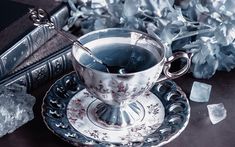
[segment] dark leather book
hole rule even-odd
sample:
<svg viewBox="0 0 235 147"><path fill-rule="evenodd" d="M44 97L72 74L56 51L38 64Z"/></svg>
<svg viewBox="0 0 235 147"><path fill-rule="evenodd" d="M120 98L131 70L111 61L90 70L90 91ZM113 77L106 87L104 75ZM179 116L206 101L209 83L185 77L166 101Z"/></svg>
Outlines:
<svg viewBox="0 0 235 147"><path fill-rule="evenodd" d="M68 72L73 70L72 64L71 61L71 49L72 45L69 45L61 49L55 53L50 55L47 57L35 63L30 65L25 68L2 80L0 82L1 85L9 85L13 83L17 83L26 86L28 91L30 91L34 89L39 87L46 82L47 82L53 79L57 78L65 73L69 73Z"/></svg>
<svg viewBox="0 0 235 147"><path fill-rule="evenodd" d="M17 0L13 3L5 2L6 0L0 2L2 7L8 4L5 9L14 5L16 9L18 5L21 9L18 11L23 13L16 16L15 20L7 20L8 17L4 15L4 16L0 22L1 27L0 30L0 71L0 79L3 79L26 59L32 55L35 52L46 42L53 36L55 35L55 31L51 30L44 26L34 27L32 23L28 17L28 12L29 12L28 8L36 7L40 7L44 9L49 11L52 15L51 19L57 27L61 28L65 25L68 18L69 12L68 7L55 2L54 0L48 0L46 6L41 0L40 2L36 1L32 2L31 0ZM17 13L17 10L11 10L11 13ZM14 33L18 31L20 33ZM14 31L12 34L12 30ZM6 46L6 42L8 43ZM3 11L5 10L0 10Z"/></svg>

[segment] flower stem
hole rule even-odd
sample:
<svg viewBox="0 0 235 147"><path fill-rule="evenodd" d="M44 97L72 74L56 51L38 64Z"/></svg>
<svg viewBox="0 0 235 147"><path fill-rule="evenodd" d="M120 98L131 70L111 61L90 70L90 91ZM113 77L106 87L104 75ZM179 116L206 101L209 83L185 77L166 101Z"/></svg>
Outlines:
<svg viewBox="0 0 235 147"><path fill-rule="evenodd" d="M198 30L196 31L188 32L177 35L177 37L175 37L172 41L172 42L178 40L189 37L201 34L213 32L215 29L216 28L210 28L208 29Z"/></svg>

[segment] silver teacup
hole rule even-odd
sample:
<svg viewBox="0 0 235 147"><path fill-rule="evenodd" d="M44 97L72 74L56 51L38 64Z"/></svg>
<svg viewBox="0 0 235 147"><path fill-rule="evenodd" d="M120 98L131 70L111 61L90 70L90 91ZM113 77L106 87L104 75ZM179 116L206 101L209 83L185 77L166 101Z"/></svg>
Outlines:
<svg viewBox="0 0 235 147"><path fill-rule="evenodd" d="M113 65L117 64L123 66L137 67L137 70L132 70L132 72L122 73L108 73L103 65L93 62L92 58L84 51L76 45L73 46L72 51L72 60L74 68L86 88L93 96L102 101L97 107L94 113L98 122L106 125L110 125L118 127L122 127L130 125L139 120L138 115L142 110L138 108L138 105L132 106L136 99L153 87L155 83L168 79L174 79L186 73L190 66L190 56L186 53L182 52L178 52L167 58L167 48L160 40L154 39L150 36L142 32L120 28L111 28L92 32L91 32L83 36L78 39L83 45L87 47L100 59L108 65ZM171 73L169 70L172 62L179 58L183 58L187 61L183 68L176 72ZM131 60L141 60L141 58L145 58L143 63L139 64ZM136 51L134 47L144 49L144 53ZM151 56L141 57L146 52L151 53ZM121 115L123 111L126 115ZM120 45L122 47L119 51ZM128 47L125 49L125 45Z"/></svg>

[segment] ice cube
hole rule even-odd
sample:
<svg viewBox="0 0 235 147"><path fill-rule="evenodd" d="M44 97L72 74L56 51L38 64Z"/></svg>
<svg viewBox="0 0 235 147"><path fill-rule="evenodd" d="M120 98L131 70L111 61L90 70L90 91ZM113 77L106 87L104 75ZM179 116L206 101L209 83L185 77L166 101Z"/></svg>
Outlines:
<svg viewBox="0 0 235 147"><path fill-rule="evenodd" d="M209 117L213 125L214 124L215 124L221 121L226 118L227 114L227 112L223 104L224 103L220 103L218 104L213 104L207 105L208 113L209 113Z"/></svg>
<svg viewBox="0 0 235 147"><path fill-rule="evenodd" d="M36 99L32 96L26 93L26 89L24 86L16 85L18 84L14 84L7 87L0 85L0 137L8 133L12 132L27 122L33 119L34 115L32 109Z"/></svg>
<svg viewBox="0 0 235 147"><path fill-rule="evenodd" d="M209 100L211 90L212 86L204 83L198 82L195 81L193 84L190 95L190 100L197 102L208 102Z"/></svg>

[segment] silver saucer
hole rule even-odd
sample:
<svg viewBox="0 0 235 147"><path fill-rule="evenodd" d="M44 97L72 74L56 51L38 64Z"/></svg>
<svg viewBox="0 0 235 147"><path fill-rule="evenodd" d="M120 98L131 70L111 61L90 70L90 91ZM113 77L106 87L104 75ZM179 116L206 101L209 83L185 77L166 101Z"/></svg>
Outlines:
<svg viewBox="0 0 235 147"><path fill-rule="evenodd" d="M140 97L137 101L144 111L143 112L141 119L138 124L121 129L113 127L108 128L100 124L95 123L92 113L94 108L101 102L88 93L80 81L77 77L76 73L73 72L63 77L54 83L47 93L43 101L42 108L42 115L45 123L50 130L64 140L76 146L82 145L103 146L117 145L122 146L160 146L169 142L178 136L184 130L188 123L190 115L190 107L187 98L180 88L172 81L167 81L155 85L151 90ZM145 106L140 104L145 103ZM150 122L147 124L143 122Z"/></svg>

